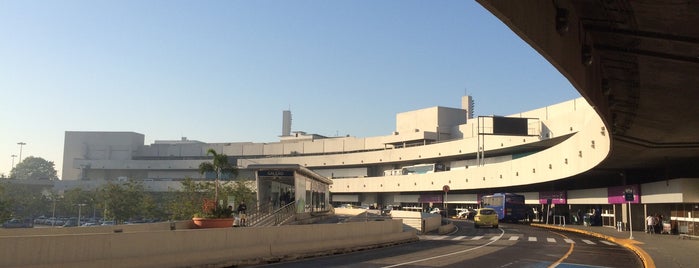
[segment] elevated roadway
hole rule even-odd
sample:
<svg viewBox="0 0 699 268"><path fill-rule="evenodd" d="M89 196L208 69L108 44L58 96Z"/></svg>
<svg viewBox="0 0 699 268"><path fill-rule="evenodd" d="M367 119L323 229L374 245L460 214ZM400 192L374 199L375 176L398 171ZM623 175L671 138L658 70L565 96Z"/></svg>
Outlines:
<svg viewBox="0 0 699 268"><path fill-rule="evenodd" d="M644 183L672 178L695 177L699 176L699 167L695 164L699 153L699 109L695 108L699 95L699 26L699 2L663 0L655 1L591 1L583 0L561 1L515 1L477 0L480 4L490 11L559 70L594 108L604 122L612 138L610 155L592 171L574 177L569 183L594 185ZM588 179L604 177L604 182Z"/></svg>

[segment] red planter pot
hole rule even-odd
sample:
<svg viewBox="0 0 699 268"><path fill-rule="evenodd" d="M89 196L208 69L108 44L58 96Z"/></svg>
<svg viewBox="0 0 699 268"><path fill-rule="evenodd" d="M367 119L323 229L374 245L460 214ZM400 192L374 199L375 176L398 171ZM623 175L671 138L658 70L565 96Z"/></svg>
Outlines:
<svg viewBox="0 0 699 268"><path fill-rule="evenodd" d="M192 219L197 229L198 228L228 228L232 227L234 222L234 218L194 218Z"/></svg>

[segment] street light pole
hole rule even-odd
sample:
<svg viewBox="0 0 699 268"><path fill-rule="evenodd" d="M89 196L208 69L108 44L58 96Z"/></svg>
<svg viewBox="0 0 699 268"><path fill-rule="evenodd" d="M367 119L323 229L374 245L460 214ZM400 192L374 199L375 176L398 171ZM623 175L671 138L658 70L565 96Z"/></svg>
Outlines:
<svg viewBox="0 0 699 268"><path fill-rule="evenodd" d="M51 223L53 228L55 226L56 218L55 219L56 202L56 197L53 197L52 199L53 203L52 218Z"/></svg>
<svg viewBox="0 0 699 268"><path fill-rule="evenodd" d="M629 230L630 234L629 239L633 240L634 239L633 234L633 227L632 222L633 222L631 214L632 209L631 208L631 201L635 201L635 197L634 192L632 188L629 188L624 191L624 197L627 202L629 214Z"/></svg>
<svg viewBox="0 0 699 268"><path fill-rule="evenodd" d="M22 158L22 147L27 144L24 142L19 142L17 143L20 147L19 157L19 161L21 164Z"/></svg>
<svg viewBox="0 0 699 268"><path fill-rule="evenodd" d="M81 204L77 204L77 205L79 209L78 219L77 224L78 227L81 226L81 208L87 204L82 203Z"/></svg>
<svg viewBox="0 0 699 268"><path fill-rule="evenodd" d="M633 235L633 231L631 230L633 229L631 213L631 203L632 202L628 201L629 213L629 230L630 234L629 239L633 240L634 239Z"/></svg>

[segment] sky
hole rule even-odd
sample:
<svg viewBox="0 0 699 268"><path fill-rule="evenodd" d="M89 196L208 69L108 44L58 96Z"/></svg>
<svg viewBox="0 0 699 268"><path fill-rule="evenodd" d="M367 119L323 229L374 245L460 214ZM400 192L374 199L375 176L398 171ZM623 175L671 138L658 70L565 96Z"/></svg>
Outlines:
<svg viewBox="0 0 699 268"><path fill-rule="evenodd" d="M13 164L19 163L20 142L24 142L21 157L34 156L54 162L60 178L65 131L130 131L144 134L147 145L156 140L178 140L183 137L204 142L277 142L282 129L282 110L292 110L292 130L329 136L371 137L389 135L394 131L396 114L436 106L460 108L462 95L471 95L475 100L475 115L509 115L577 98L579 94L555 68L500 21L474 1L453 0L431 1L414 0L354 1L295 0L291 1L194 1L164 0L142 1L65 0L61 1L0 0L0 164L0 174L9 175Z"/></svg>

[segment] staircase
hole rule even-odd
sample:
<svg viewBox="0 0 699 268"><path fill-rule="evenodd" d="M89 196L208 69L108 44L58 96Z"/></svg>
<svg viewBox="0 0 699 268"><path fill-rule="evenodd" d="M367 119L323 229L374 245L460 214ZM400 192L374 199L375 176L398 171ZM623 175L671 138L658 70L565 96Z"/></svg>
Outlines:
<svg viewBox="0 0 699 268"><path fill-rule="evenodd" d="M296 201L293 201L279 208L274 209L273 205L270 203L261 206L247 214L246 226L276 226L283 225L290 222L294 221L296 217Z"/></svg>

